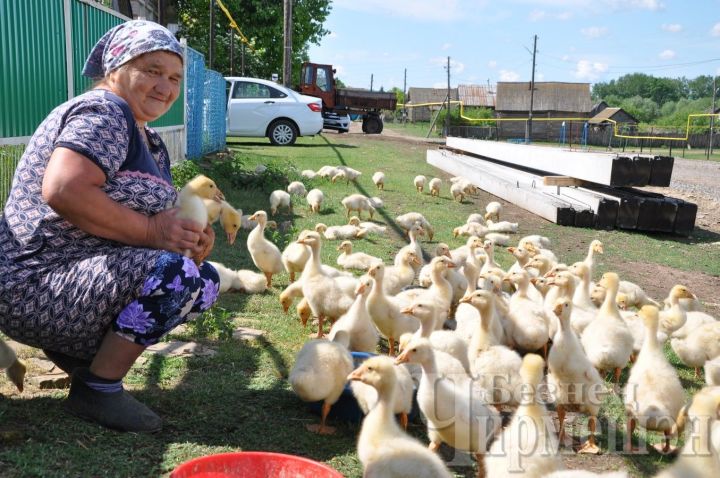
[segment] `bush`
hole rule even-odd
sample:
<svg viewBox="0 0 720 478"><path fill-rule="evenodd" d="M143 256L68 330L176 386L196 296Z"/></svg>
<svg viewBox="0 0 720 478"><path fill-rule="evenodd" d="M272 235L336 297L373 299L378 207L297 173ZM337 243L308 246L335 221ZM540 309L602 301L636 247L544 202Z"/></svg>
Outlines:
<svg viewBox="0 0 720 478"><path fill-rule="evenodd" d="M233 317L226 309L220 307L214 306L204 312L195 319L188 322L187 325L192 336L196 338L207 338L212 336L222 340L229 340L232 336L234 330Z"/></svg>
<svg viewBox="0 0 720 478"><path fill-rule="evenodd" d="M174 186L179 189L196 176L202 173L198 164L190 160L185 160L171 167L171 174Z"/></svg>
<svg viewBox="0 0 720 478"><path fill-rule="evenodd" d="M245 189L256 189L266 192L270 192L277 189L285 190L290 182L301 179L299 173L295 167L287 163L276 160L270 160L264 166L267 168L262 172L246 169L246 159L239 154L235 154L230 158L212 165L212 176L220 178L230 183L233 187Z"/></svg>

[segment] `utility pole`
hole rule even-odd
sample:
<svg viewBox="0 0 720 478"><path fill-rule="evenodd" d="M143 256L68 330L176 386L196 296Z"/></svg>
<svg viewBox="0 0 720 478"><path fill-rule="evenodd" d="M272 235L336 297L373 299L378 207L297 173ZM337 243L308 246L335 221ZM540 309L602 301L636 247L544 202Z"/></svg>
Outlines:
<svg viewBox="0 0 720 478"><path fill-rule="evenodd" d="M291 82L292 56L292 0L284 0L284 50L283 73L283 85L290 88Z"/></svg>
<svg viewBox="0 0 720 478"><path fill-rule="evenodd" d="M210 0L209 4L210 4L209 29L209 38L208 61L209 69L213 69L214 49L214 38L215 34L214 29L214 20L215 0Z"/></svg>
<svg viewBox="0 0 720 478"><path fill-rule="evenodd" d="M446 66L447 72L447 107L445 119L445 136L447 137L449 131L450 121L450 102L451 98L450 85L450 58L448 55L447 60L447 68Z"/></svg>
<svg viewBox="0 0 720 478"><path fill-rule="evenodd" d="M403 97L403 124L406 122L407 118L407 109L406 105L407 101L407 68L405 68L404 71L404 76Z"/></svg>
<svg viewBox="0 0 720 478"><path fill-rule="evenodd" d="M714 125L716 98L717 89L716 88L716 78L714 74L713 79L713 90L712 105L712 109L711 113L714 115L710 117L710 137L709 152L709 156L713 154L713 143L714 129Z"/></svg>
<svg viewBox="0 0 720 478"><path fill-rule="evenodd" d="M370 89L370 91L373 91L373 87L374 75L372 74L371 73Z"/></svg>
<svg viewBox="0 0 720 478"><path fill-rule="evenodd" d="M245 43L241 41L241 76L245 77Z"/></svg>
<svg viewBox="0 0 720 478"><path fill-rule="evenodd" d="M229 30L230 36L229 44L230 50L230 76L234 76L234 32L232 28L232 26Z"/></svg>
<svg viewBox="0 0 720 478"><path fill-rule="evenodd" d="M532 118L533 112L534 90L535 89L534 84L535 73L536 59L536 55L537 35L534 35L533 57L532 62L532 70L530 88L530 101L529 114L526 129L525 143L528 144L530 143L532 134Z"/></svg>

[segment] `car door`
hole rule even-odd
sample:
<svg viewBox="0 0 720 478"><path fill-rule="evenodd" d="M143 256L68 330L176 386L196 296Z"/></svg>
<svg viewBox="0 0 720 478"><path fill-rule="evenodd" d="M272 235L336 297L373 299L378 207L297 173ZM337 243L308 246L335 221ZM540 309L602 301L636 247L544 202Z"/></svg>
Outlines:
<svg viewBox="0 0 720 478"><path fill-rule="evenodd" d="M230 97L227 118L227 130L229 135L250 136L263 137L271 121L279 115L278 108L287 96L277 89L265 84L248 80L238 80L234 83Z"/></svg>

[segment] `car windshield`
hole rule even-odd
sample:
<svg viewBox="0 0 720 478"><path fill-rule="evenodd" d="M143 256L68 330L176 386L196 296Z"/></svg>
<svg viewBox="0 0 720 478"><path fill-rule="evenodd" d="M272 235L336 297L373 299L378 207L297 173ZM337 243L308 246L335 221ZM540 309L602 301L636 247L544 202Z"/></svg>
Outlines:
<svg viewBox="0 0 720 478"><path fill-rule="evenodd" d="M236 99L249 98L284 98L288 96L285 92L271 86L259 83L247 81L237 81L235 87L232 98Z"/></svg>

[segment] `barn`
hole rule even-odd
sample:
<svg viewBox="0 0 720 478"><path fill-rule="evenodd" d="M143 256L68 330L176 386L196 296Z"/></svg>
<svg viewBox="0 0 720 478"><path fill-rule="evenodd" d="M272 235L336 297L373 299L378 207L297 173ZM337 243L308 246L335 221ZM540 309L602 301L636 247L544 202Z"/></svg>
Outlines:
<svg viewBox="0 0 720 478"><path fill-rule="evenodd" d="M592 105L589 83L545 82L534 82L532 137L532 141L557 141L563 121L568 122L574 121L583 122L589 118ZM503 139L525 138L526 122L522 120L528 118L530 109L531 91L529 82L498 82L497 87L496 110L496 117L506 121L498 121L498 138Z"/></svg>
<svg viewBox="0 0 720 478"><path fill-rule="evenodd" d="M432 88L410 87L408 90L408 97L407 101L408 111L408 118L410 122L427 121L431 121L433 117L440 108L442 103L446 100L448 93L447 88ZM451 101L457 101L459 98L457 88L451 88L450 93Z"/></svg>

